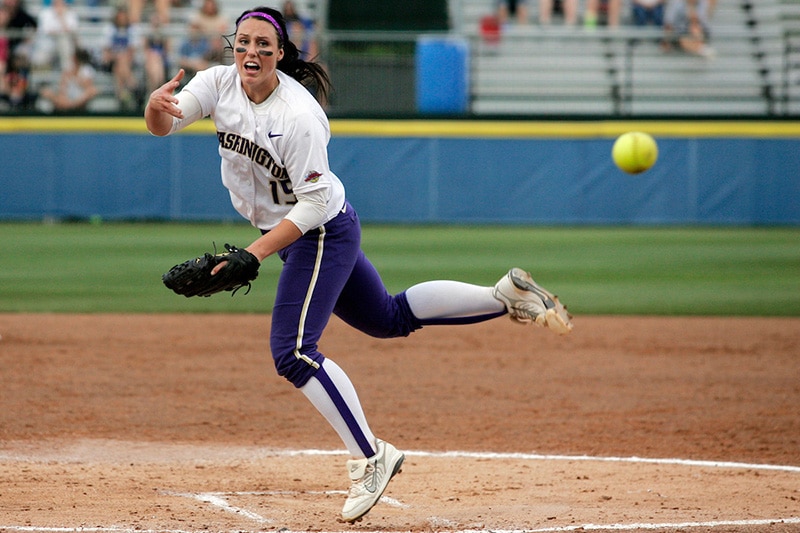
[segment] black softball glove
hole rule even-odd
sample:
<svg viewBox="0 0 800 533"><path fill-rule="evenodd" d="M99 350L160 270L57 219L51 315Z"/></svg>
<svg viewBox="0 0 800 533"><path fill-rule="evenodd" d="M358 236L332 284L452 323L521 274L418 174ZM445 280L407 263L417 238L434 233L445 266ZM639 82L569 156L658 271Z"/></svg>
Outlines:
<svg viewBox="0 0 800 533"><path fill-rule="evenodd" d="M238 248L225 243L226 252L217 254L206 253L203 255L176 265L163 275L162 279L166 287L172 290L177 294L188 297L195 296L202 296L207 297L222 291L232 291L232 295L242 287L247 287L246 295L249 291L253 280L257 278L260 265L259 260L247 250ZM221 262L228 263L215 275L210 275L213 268Z"/></svg>

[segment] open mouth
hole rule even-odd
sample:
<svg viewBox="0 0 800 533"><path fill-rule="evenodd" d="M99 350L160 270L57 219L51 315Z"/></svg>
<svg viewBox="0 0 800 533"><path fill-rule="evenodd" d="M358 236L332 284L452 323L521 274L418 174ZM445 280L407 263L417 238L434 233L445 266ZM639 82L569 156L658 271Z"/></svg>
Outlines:
<svg viewBox="0 0 800 533"><path fill-rule="evenodd" d="M249 72L258 72L260 69L260 65L256 63L251 61L248 61L243 64L245 70Z"/></svg>

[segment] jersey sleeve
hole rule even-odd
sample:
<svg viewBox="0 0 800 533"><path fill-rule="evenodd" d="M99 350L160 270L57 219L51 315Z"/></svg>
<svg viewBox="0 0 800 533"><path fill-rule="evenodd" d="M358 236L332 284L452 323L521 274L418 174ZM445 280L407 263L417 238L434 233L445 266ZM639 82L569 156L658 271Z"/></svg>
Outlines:
<svg viewBox="0 0 800 533"><path fill-rule="evenodd" d="M311 113L302 113L296 117L290 136L286 141L287 150L282 156L286 170L292 182L293 189L296 194L300 194L317 189L325 189L330 187L331 173L329 166L327 147L329 135L326 126L316 117Z"/></svg>
<svg viewBox="0 0 800 533"><path fill-rule="evenodd" d="M285 217L288 220L294 223L302 233L306 233L310 229L317 227L326 221L328 212L327 205L329 195L327 189L318 189L301 194L297 194L297 202Z"/></svg>
<svg viewBox="0 0 800 533"><path fill-rule="evenodd" d="M203 117L200 105L196 97L190 92L186 91L182 91L175 96L178 100L177 107L183 112L183 118L173 117L172 128L171 126L170 134L174 133L183 129Z"/></svg>
<svg viewBox="0 0 800 533"><path fill-rule="evenodd" d="M221 70L226 67L217 66L198 72L186 85L183 90L192 94L197 100L200 106L201 114L204 117L212 114L216 107L220 91L219 89Z"/></svg>

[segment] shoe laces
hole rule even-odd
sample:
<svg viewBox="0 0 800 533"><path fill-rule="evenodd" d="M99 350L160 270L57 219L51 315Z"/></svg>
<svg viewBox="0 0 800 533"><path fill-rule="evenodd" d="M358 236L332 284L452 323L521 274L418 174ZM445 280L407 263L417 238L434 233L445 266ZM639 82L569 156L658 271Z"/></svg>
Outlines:
<svg viewBox="0 0 800 533"><path fill-rule="evenodd" d="M371 479L374 481L376 469L375 463L373 461L369 461L366 466L363 476L358 480L352 482L348 495L351 497L357 496L363 493L367 492L371 493L367 486L367 481Z"/></svg>

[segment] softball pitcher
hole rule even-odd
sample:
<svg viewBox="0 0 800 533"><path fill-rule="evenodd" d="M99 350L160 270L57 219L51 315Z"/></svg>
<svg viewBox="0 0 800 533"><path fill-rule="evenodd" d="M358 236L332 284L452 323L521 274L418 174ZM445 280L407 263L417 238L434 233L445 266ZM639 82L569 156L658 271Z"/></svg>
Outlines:
<svg viewBox="0 0 800 533"><path fill-rule="evenodd" d="M270 346L277 372L300 390L338 433L352 457L346 465L352 483L341 514L344 521L357 521L379 501L391 478L399 472L405 456L391 444L373 436L353 384L341 367L318 351L318 342L332 314L371 336L382 338L405 336L426 325L477 323L507 314L519 322L536 324L563 335L572 331L571 317L555 296L536 284L524 270L513 268L492 288L445 280L424 282L396 295L389 295L377 271L360 249L360 224L355 209L347 201L343 184L329 166L327 149L330 133L328 118L308 87L323 99L329 90L329 79L319 64L303 60L288 35L282 13L264 6L246 11L237 19L232 44L234 65L212 67L199 73L176 95L183 71L150 95L145 111L146 126L157 137L171 134L202 118L211 115L216 127L223 182L237 211L263 234L246 248L261 261L275 253L283 260L272 318Z"/></svg>

